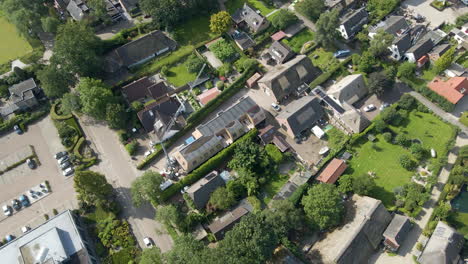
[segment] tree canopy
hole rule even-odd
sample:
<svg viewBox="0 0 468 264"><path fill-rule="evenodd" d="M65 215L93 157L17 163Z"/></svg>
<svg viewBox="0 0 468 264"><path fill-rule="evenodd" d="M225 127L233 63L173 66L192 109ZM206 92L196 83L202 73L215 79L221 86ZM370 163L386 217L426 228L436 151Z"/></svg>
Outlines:
<svg viewBox="0 0 468 264"><path fill-rule="evenodd" d="M307 194L303 197L302 202L306 216L312 226L317 227L321 230L327 229L338 225L343 217L344 207L342 203L340 194L334 185L328 184L318 184L310 188Z"/></svg>
<svg viewBox="0 0 468 264"><path fill-rule="evenodd" d="M394 36L388 33L382 29L379 29L370 42L370 45L368 50L372 55L377 56L381 56L386 54L389 52L388 47L392 44L394 37Z"/></svg>
<svg viewBox="0 0 468 264"><path fill-rule="evenodd" d="M303 15L309 19L313 21L316 21L321 15L325 9L325 6L324 1L320 0L304 0L296 3L295 8L299 13ZM335 24L335 28L336 26L338 24Z"/></svg>
<svg viewBox="0 0 468 264"><path fill-rule="evenodd" d="M291 12L284 9L281 9L272 15L272 19L271 22L274 27L278 29L284 29L296 22L298 21L298 19L295 14Z"/></svg>
<svg viewBox="0 0 468 264"><path fill-rule="evenodd" d="M414 63L408 62L404 62L398 66L397 77L402 78L411 78L415 72L416 66Z"/></svg>
<svg viewBox="0 0 468 264"><path fill-rule="evenodd" d="M210 206L214 207L216 209L220 210L224 210L228 209L236 203L236 200L233 193L228 191L225 187L218 187L211 195L209 201Z"/></svg>
<svg viewBox="0 0 468 264"><path fill-rule="evenodd" d="M162 190L158 187L164 182L164 178L158 173L147 169L143 175L134 180L131 185L131 194L133 203L138 207L142 205L145 202L151 202L157 204L161 201L161 197Z"/></svg>
<svg viewBox="0 0 468 264"><path fill-rule="evenodd" d="M381 97L384 93L386 89L391 89L393 84L393 83L392 79L388 78L388 76L382 71L380 72L373 72L369 74L368 81L368 87L370 92L375 94L379 97Z"/></svg>
<svg viewBox="0 0 468 264"><path fill-rule="evenodd" d="M4 14L8 14L5 17L13 24L15 25L18 31L22 36L27 37L31 35L35 34L41 31L41 17L48 15L47 8L44 4L47 0L37 0L33 1L27 0L4 0L0 2L0 8Z"/></svg>
<svg viewBox="0 0 468 264"><path fill-rule="evenodd" d="M339 13L335 8L333 11L327 12L322 13L322 11L319 12L320 16L316 24L316 32L315 41L325 47L329 46L333 43L337 36L339 32L335 29L339 23ZM324 1L319 1L322 2ZM297 4L296 7L297 9Z"/></svg>
<svg viewBox="0 0 468 264"><path fill-rule="evenodd" d="M455 57L455 47L452 47L441 56L440 58L436 60L434 64L435 68L434 68L437 73L440 73L447 69L452 63L454 61Z"/></svg>
<svg viewBox="0 0 468 264"><path fill-rule="evenodd" d="M230 28L231 27L232 21L231 17L229 13L225 11L221 11L217 13L212 15L210 19L210 30L214 33L219 34L227 32Z"/></svg>
<svg viewBox="0 0 468 264"><path fill-rule="evenodd" d="M368 174L366 173L364 174L360 174L353 177L353 185L352 183L354 193L358 194L359 195L369 195L376 187L375 179Z"/></svg>
<svg viewBox="0 0 468 264"><path fill-rule="evenodd" d="M115 101L114 97L110 88L107 86L100 80L88 78L81 78L78 85L76 89L79 95L80 101L82 107L81 110L88 115L96 119L101 120L106 119L106 115L107 105Z"/></svg>
<svg viewBox="0 0 468 264"><path fill-rule="evenodd" d="M67 72L61 68L56 68L50 65L48 65L41 70L37 73L37 77L41 84L41 87L46 95L51 98L59 98L69 91L69 87L76 83L76 78L71 73Z"/></svg>
<svg viewBox="0 0 468 264"><path fill-rule="evenodd" d="M262 213L265 217L265 221L269 224L279 237L283 237L287 236L290 230L300 230L303 226L304 216L299 208L296 208L292 202L286 199L287 200L274 200L271 205L270 209L262 211Z"/></svg>
<svg viewBox="0 0 468 264"><path fill-rule="evenodd" d="M118 103L111 103L106 105L106 120L110 128L115 129L124 129L126 126L127 117L127 113L123 105Z"/></svg>
<svg viewBox="0 0 468 264"><path fill-rule="evenodd" d="M139 264L163 264L161 251L160 250L158 247L153 247L151 248L145 248L142 252L140 259Z"/></svg>
<svg viewBox="0 0 468 264"><path fill-rule="evenodd" d="M113 188L107 181L104 175L91 171L88 170L84 171L76 171L74 178L74 187L78 194L78 199L90 204L94 205L103 204L109 203L111 197L113 193Z"/></svg>
<svg viewBox="0 0 468 264"><path fill-rule="evenodd" d="M75 111L79 111L81 108L81 103L78 94L71 92L73 93L68 93L64 94L61 100L61 110L62 110L64 114L69 114Z"/></svg>

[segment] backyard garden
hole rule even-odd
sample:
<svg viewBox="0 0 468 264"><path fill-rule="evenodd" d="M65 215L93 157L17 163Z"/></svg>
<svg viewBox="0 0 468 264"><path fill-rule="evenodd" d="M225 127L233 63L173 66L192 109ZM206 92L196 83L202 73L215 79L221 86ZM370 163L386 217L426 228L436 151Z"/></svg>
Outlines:
<svg viewBox="0 0 468 264"><path fill-rule="evenodd" d="M314 39L314 32L313 32L308 29L304 29L297 34L292 37L288 39L283 39L282 42L290 47L294 52L299 53L306 42L311 41ZM310 45L311 46L313 45L313 41Z"/></svg>
<svg viewBox="0 0 468 264"><path fill-rule="evenodd" d="M0 64L6 63L10 60L13 60L26 54L32 51L32 48L28 42L23 38L19 35L14 25L10 24L4 17L0 17L0 33L4 41L0 45Z"/></svg>

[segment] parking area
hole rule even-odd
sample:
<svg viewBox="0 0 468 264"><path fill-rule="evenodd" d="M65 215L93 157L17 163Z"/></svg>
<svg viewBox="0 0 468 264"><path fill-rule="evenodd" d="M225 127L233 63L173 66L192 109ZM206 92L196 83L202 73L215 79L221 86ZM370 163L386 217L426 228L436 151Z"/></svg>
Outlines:
<svg viewBox="0 0 468 264"><path fill-rule="evenodd" d="M418 14L424 17L429 24L429 28L436 28L445 22L446 23L454 24L457 17L464 14L468 12L468 6L464 5L461 1L457 1L453 5L449 7L444 9L443 11L439 11L431 6L430 7L431 0L406 0L401 6L409 12L414 15Z"/></svg>
<svg viewBox="0 0 468 264"><path fill-rule="evenodd" d="M73 209L77 208L76 196L74 190L72 177L64 177L53 156L56 152L64 150L51 119L48 116L34 124L29 126L28 131L21 135L12 132L8 134L4 135L0 138L0 157L4 157L17 150L29 145L33 146L41 165L34 169L30 169L25 163L3 174L1 177L8 180L0 181L0 205L11 204L11 200L18 197L23 194L29 196L31 200L34 199L30 194L29 190L38 191L38 186L48 180L52 192L41 199L37 199L38 201L8 217L0 219L0 238L10 235L19 236L24 225L33 228L45 221L45 214L52 217L55 208L58 212L68 209Z"/></svg>

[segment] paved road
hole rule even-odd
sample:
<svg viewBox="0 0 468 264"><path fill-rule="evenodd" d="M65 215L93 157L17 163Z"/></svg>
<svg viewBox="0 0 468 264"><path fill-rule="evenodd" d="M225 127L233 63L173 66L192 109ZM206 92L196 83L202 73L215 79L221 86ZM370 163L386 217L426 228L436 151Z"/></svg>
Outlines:
<svg viewBox="0 0 468 264"><path fill-rule="evenodd" d="M154 220L155 212L154 208L148 204L139 208L135 208L132 204L130 193L131 182L143 173L135 168L132 164L131 159L118 139L116 133L104 125L83 117L81 121L82 126L89 140L93 142L93 148L97 151L101 161L98 165L91 168L104 174L116 190L118 194L117 199L122 207L122 217L128 220L140 246L144 249L143 237L151 237L163 253L171 249L173 243L171 237L166 234L158 234L157 230L164 230L161 224Z"/></svg>
<svg viewBox="0 0 468 264"><path fill-rule="evenodd" d="M427 224L442 191L446 182L447 182L450 172L457 158L459 148L468 144L468 135L461 133L457 136L454 148L449 152L448 159L448 163L444 166L439 175L437 184L432 191L430 200L425 204L422 211L417 219L415 219L415 224L400 249L397 256L390 256L382 252L377 253L371 258L370 263L384 264L397 263L413 263L412 256L417 253L415 246L418 241L422 241L428 239L422 235L422 231Z"/></svg>
<svg viewBox="0 0 468 264"><path fill-rule="evenodd" d="M411 91L410 94L414 97L420 102L430 109L437 115L446 121L454 125L459 127L464 133L468 135L468 128L458 121L458 118L449 113L446 112L436 105L427 99L422 95L414 91Z"/></svg>

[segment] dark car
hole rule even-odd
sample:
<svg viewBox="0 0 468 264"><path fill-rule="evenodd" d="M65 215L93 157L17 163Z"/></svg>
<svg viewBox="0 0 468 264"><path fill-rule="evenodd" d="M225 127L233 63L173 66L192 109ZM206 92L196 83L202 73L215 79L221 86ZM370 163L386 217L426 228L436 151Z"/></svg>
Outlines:
<svg viewBox="0 0 468 264"><path fill-rule="evenodd" d="M32 159L27 159L26 162L30 169L34 169L36 168L36 164L34 160Z"/></svg>
<svg viewBox="0 0 468 264"><path fill-rule="evenodd" d="M18 201L20 200L14 199L13 199L11 203L12 203L12 207L17 211L19 211L21 208L22 207L20 202Z"/></svg>
<svg viewBox="0 0 468 264"><path fill-rule="evenodd" d="M19 200L21 203L23 207L28 207L30 204L30 202L27 196L23 195L22 194L19 198Z"/></svg>
<svg viewBox="0 0 468 264"><path fill-rule="evenodd" d="M17 125L16 125L13 127L15 132L19 135L23 133L22 129Z"/></svg>
<svg viewBox="0 0 468 264"><path fill-rule="evenodd" d="M57 153L54 155L54 158L58 160L58 159L62 158L62 157L67 155L68 153L66 151L62 151Z"/></svg>
<svg viewBox="0 0 468 264"><path fill-rule="evenodd" d="M63 171L64 170L67 168L71 166L71 162L69 160L65 162L61 164L60 163L60 167Z"/></svg>

